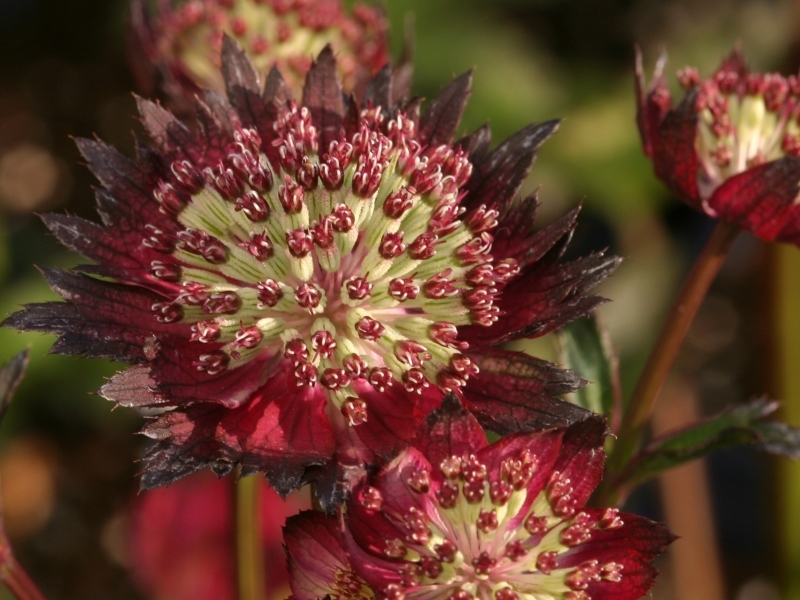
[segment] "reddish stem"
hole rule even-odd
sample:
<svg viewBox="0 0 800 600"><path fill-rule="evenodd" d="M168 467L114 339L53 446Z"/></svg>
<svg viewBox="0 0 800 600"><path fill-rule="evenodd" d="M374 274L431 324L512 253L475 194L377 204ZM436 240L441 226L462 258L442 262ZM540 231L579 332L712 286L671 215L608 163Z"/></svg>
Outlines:
<svg viewBox="0 0 800 600"><path fill-rule="evenodd" d="M700 254L696 260L664 325L630 401L624 411L617 441L614 445L609 461L608 468L612 476L619 473L639 448L644 430L657 399L692 322L710 286L722 265L732 244L739 232L738 228L719 220Z"/></svg>
<svg viewBox="0 0 800 600"><path fill-rule="evenodd" d="M27 573L11 554L7 540L4 540L6 555L7 557L2 567L0 567L0 579L18 600L45 600L45 597Z"/></svg>

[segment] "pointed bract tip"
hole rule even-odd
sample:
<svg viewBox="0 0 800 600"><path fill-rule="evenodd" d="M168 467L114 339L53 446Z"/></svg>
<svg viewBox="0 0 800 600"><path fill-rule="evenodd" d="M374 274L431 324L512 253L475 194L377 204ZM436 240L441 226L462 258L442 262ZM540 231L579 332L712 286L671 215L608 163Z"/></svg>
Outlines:
<svg viewBox="0 0 800 600"><path fill-rule="evenodd" d="M432 426L444 417L458 417L465 416L468 412L458 397L454 394L447 394L442 401L440 407L432 412L428 418L428 425Z"/></svg>
<svg viewBox="0 0 800 600"><path fill-rule="evenodd" d="M252 62L245 51L236 40L224 33L221 55L221 71L229 99L233 102L240 91L235 88L240 87L254 93L259 93L259 76Z"/></svg>
<svg viewBox="0 0 800 600"><path fill-rule="evenodd" d="M5 415L15 393L24 376L29 363L29 349L25 349L16 355L0 368L0 422Z"/></svg>

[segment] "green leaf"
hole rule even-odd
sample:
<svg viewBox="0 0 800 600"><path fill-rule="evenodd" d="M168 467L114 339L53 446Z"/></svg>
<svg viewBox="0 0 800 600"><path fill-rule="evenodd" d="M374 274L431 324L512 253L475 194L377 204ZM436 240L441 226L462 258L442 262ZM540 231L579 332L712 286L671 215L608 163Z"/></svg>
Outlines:
<svg viewBox="0 0 800 600"><path fill-rule="evenodd" d="M729 409L713 417L665 435L651 442L631 463L619 479L627 487L632 487L666 470L715 451L738 445L749 444L768 452L796 459L800 458L800 430L789 426L784 423L765 419L778 408L778 402L766 399L759 399Z"/></svg>
<svg viewBox="0 0 800 600"><path fill-rule="evenodd" d="M589 382L586 386L571 394L569 399L578 405L600 414L608 414L621 405L617 358L606 330L598 321L596 315L574 321L563 328L558 333L560 361L562 365L570 369Z"/></svg>
<svg viewBox="0 0 800 600"><path fill-rule="evenodd" d="M9 406L15 392L23 377L28 364L28 351L24 350L18 354L7 363L0 370L0 419L1 421Z"/></svg>

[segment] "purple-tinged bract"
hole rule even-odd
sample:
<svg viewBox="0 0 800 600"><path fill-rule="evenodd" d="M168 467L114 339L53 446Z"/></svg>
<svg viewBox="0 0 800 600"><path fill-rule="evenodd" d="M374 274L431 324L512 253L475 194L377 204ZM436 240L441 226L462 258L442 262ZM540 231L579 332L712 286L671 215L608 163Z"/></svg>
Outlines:
<svg viewBox="0 0 800 600"><path fill-rule="evenodd" d="M800 244L800 206L798 202L800 175L800 80L795 76L784 77L777 73L759 74L748 71L741 53L736 49L708 79L702 81L694 68L680 70L677 77L687 93L679 105L674 106L662 72L666 61L662 55L650 85L645 84L640 55L637 54L637 80L638 122L645 152L651 158L656 173L680 199L708 215L730 223L768 241L774 240Z"/></svg>
<svg viewBox="0 0 800 600"><path fill-rule="evenodd" d="M221 57L228 98L210 95L211 103L197 102L197 120L187 126L156 104L140 100L141 117L153 146L140 145L135 163L98 141L79 140L80 150L102 185L97 195L102 226L68 215L48 215L45 222L62 242L96 262L75 272L45 271L46 278L67 303L32 304L6 321L7 326L61 333L55 351L122 360L136 365L113 377L101 393L123 406L170 409L153 418L143 432L157 442L145 461L144 487L158 486L209 465L220 475L240 465L242 474L262 471L282 494L311 478L323 479L317 490L329 499L335 474L346 479L363 464L387 459L414 439L421 421L451 392L459 396L484 424L499 432L564 425L586 417L586 411L554 398L579 386L581 379L544 361L495 347L509 340L540 335L592 310L602 299L584 293L616 267L617 259L597 254L569 263L560 259L575 222L575 212L538 233L531 232L537 199L512 201L542 142L556 130L555 121L528 127L490 153L487 128L457 142L452 141L469 93L469 74L454 80L419 117L417 101L391 105L391 78L385 69L367 88L363 104L344 100L331 49L324 50L308 74L301 103L293 101L278 72L272 71L262 91L252 64L228 37Z"/></svg>

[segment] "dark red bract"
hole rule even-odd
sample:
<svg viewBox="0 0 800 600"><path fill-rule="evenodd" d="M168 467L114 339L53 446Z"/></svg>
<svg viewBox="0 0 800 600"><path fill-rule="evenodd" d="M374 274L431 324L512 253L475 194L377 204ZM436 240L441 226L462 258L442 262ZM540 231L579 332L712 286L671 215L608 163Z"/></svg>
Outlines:
<svg viewBox="0 0 800 600"><path fill-rule="evenodd" d="M60 333L54 351L127 361L135 366L115 376L101 391L105 397L123 406L170 409L151 419L143 433L157 442L145 460L144 487L160 486L208 465L222 475L239 466L243 475L261 471L282 494L312 478L325 501L332 501L335 480L347 483L364 464L388 459L414 439L420 422L452 392L488 427L500 433L564 425L586 417L586 411L555 398L580 386L581 379L544 361L497 347L510 340L541 335L587 313L604 300L585 293L615 268L619 259L596 254L567 263L561 258L575 224L576 210L540 232L532 232L537 198L513 200L541 144L556 130L557 122L529 126L490 152L488 127L454 143L453 139L470 90L469 74L453 80L420 116L418 100L392 104L392 80L387 68L368 86L362 103L344 100L331 49L324 50L308 74L301 103L295 102L275 69L263 87L243 51L227 37L221 63L228 99L210 93L197 103L197 120L186 125L156 104L140 100L142 119L153 145L139 147L135 163L98 141L79 140L79 148L103 187L96 193L103 225L66 215L48 215L44 221L64 244L96 262L72 272L49 270L44 274L66 303L33 304L5 321L7 326Z"/></svg>
<svg viewBox="0 0 800 600"><path fill-rule="evenodd" d="M737 49L710 78L701 81L695 69L684 69L677 75L687 94L675 108L663 74L665 56L659 60L652 80L648 86L644 79L641 56L637 54L637 76L638 122L645 152L651 158L656 173L679 198L712 217L722 219L765 240L800 243L800 206L797 202L800 178L800 85L796 76L750 73Z"/></svg>

